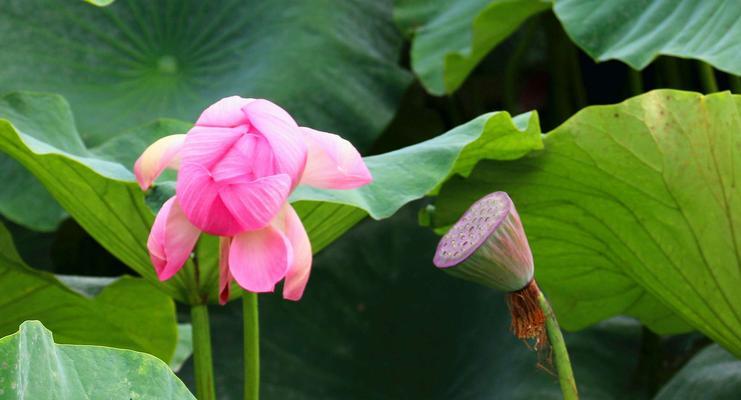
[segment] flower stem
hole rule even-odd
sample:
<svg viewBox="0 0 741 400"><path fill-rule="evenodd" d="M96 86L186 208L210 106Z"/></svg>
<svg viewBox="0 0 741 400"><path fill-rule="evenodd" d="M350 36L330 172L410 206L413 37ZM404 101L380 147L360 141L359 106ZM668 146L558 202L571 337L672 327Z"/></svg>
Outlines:
<svg viewBox="0 0 741 400"><path fill-rule="evenodd" d="M737 76L738 75L729 74L728 76L731 89L732 92L736 94L741 94L741 77Z"/></svg>
<svg viewBox="0 0 741 400"><path fill-rule="evenodd" d="M705 93L713 93L719 91L718 86L713 70L712 66L704 62L698 62L699 66L699 71L702 84Z"/></svg>
<svg viewBox="0 0 741 400"><path fill-rule="evenodd" d="M548 337L554 352L555 360L555 364L564 400L578 400L578 395L577 388L572 369L567 349L555 315L549 303L541 291L538 296L539 303L546 317L546 326Z"/></svg>
<svg viewBox="0 0 741 400"><path fill-rule="evenodd" d="M260 369L259 324L258 303L257 294L249 292L245 292L243 296L243 337L244 341L243 345L244 357L244 400L259 400Z"/></svg>
<svg viewBox="0 0 741 400"><path fill-rule="evenodd" d="M519 83L518 74L522 62L535 31L536 25L534 21L528 21L524 28L524 32L519 39L513 52L508 59L505 67L504 76L504 99L506 110L513 114L520 113L520 109L517 97L518 93L517 88Z"/></svg>
<svg viewBox="0 0 741 400"><path fill-rule="evenodd" d="M212 360L210 331L208 309L206 304L199 304L191 306L191 321L193 332L193 352L195 372L196 388L196 392L198 400L216 400L215 392Z"/></svg>
<svg viewBox="0 0 741 400"><path fill-rule="evenodd" d="M668 88L678 89L682 89L682 81L680 67L676 58L669 57L663 57L658 61L659 67L660 77L664 83L664 86Z"/></svg>
<svg viewBox="0 0 741 400"><path fill-rule="evenodd" d="M637 96L643 93L643 81L641 71L635 70L631 67L628 67L628 79L630 91L630 96Z"/></svg>

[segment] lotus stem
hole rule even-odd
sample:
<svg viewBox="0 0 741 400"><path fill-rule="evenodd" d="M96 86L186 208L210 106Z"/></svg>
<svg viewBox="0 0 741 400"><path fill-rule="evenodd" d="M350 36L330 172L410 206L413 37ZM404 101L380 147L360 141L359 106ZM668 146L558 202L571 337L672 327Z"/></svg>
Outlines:
<svg viewBox="0 0 741 400"><path fill-rule="evenodd" d="M245 292L243 296L243 329L244 373L244 400L259 400L260 370L259 325L258 303L257 294L249 292Z"/></svg>
<svg viewBox="0 0 741 400"><path fill-rule="evenodd" d="M578 395L577 388L571 364L565 342L555 315L548 301L541 291L538 295L538 302L546 317L546 327L548 338L552 347L555 360L554 362L558 375L560 385L564 400L578 400Z"/></svg>
<svg viewBox="0 0 741 400"><path fill-rule="evenodd" d="M644 89L643 81L641 71L635 70L628 66L628 78L630 90L630 96L637 96L643 93Z"/></svg>
<svg viewBox="0 0 741 400"><path fill-rule="evenodd" d="M728 74L730 86L732 92L736 94L741 94L741 77L737 76L738 75Z"/></svg>
<svg viewBox="0 0 741 400"><path fill-rule="evenodd" d="M707 93L711 93L718 92L719 90L712 66L704 62L699 62L699 71L703 89Z"/></svg>
<svg viewBox="0 0 741 400"><path fill-rule="evenodd" d="M664 57L659 61L661 77L664 82L665 87L676 89L682 89L682 81L680 69L677 59L670 57Z"/></svg>
<svg viewBox="0 0 741 400"><path fill-rule="evenodd" d="M198 304L191 306L191 321L193 333L193 351L196 387L196 395L199 400L216 400L215 391L210 332L208 309L206 304Z"/></svg>
<svg viewBox="0 0 741 400"><path fill-rule="evenodd" d="M579 52L576 46L570 41L566 41L566 47L568 50L569 68L571 75L571 87L573 91L575 104L578 109L582 109L588 105L587 91L583 83L580 63L579 58Z"/></svg>
<svg viewBox="0 0 741 400"><path fill-rule="evenodd" d="M534 21L530 21L525 24L524 32L520 38L512 54L509 58L505 67L504 78L504 99L507 111L511 113L521 113L517 97L518 93L517 87L519 83L518 76L520 65L535 32L536 25Z"/></svg>

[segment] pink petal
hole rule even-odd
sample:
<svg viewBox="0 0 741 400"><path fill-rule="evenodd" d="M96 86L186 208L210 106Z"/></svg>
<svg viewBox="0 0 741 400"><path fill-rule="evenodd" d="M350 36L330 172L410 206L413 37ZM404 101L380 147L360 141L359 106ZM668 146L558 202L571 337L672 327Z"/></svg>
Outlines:
<svg viewBox="0 0 741 400"><path fill-rule="evenodd" d="M156 217L148 239L147 246L150 253L150 257L155 268L159 279L163 281L169 279L179 271L188 259L198 239L200 231L190 223L181 209L174 196L164 203Z"/></svg>
<svg viewBox="0 0 741 400"><path fill-rule="evenodd" d="M220 196L223 202L243 231L264 228L276 216L287 199L290 192L290 179L286 173L262 178L249 182L229 185L221 189Z"/></svg>
<svg viewBox="0 0 741 400"><path fill-rule="evenodd" d="M310 240L299 217L291 205L286 204L281 214L282 218L282 226L275 225L281 229L290 241L293 251L293 261L289 267L285 280L283 290L283 298L296 301L300 300L308 281L311 270L312 260L312 252Z"/></svg>
<svg viewBox="0 0 741 400"><path fill-rule="evenodd" d="M243 134L234 144L220 160L210 169L213 177L217 181L227 181L238 180L243 178L251 181L260 178L276 174L273 151L266 139L263 136L254 134Z"/></svg>
<svg viewBox="0 0 741 400"><path fill-rule="evenodd" d="M372 177L361 156L351 143L337 135L306 128L300 128L308 145L308 160L300 183L324 189L353 189L367 184L372 181Z"/></svg>
<svg viewBox="0 0 741 400"><path fill-rule="evenodd" d="M259 230L244 232L234 237L229 252L229 268L232 275L241 287L252 292L272 292L276 283L283 279L293 261L293 252L288 238L279 230L271 226Z"/></svg>
<svg viewBox="0 0 741 400"><path fill-rule="evenodd" d="M193 224L208 233L221 236L233 236L244 231L263 228L275 217L290 193L290 179L286 174L274 175L250 181L243 179L235 179L219 182L215 181L210 172L199 164L183 164L180 170L176 189L180 204L187 216Z"/></svg>
<svg viewBox="0 0 741 400"><path fill-rule="evenodd" d="M177 169L179 164L179 153L183 145L186 135L182 134L177 134L160 138L148 147L137 160L134 166L134 170L137 181L142 190L146 190L167 167Z"/></svg>
<svg viewBox="0 0 741 400"><path fill-rule="evenodd" d="M181 164L192 163L199 164L209 169L216 165L232 148L243 136L247 131L245 127L230 128L210 127L206 127L196 126L191 129L187 135L181 151Z"/></svg>
<svg viewBox="0 0 741 400"><path fill-rule="evenodd" d="M241 108L253 100L239 97L240 96L231 96L220 100L207 108L200 116L196 123L197 126L222 127L235 127L247 123L247 119Z"/></svg>
<svg viewBox="0 0 741 400"><path fill-rule="evenodd" d="M219 258L219 302L222 306L228 302L230 295L230 284L233 278L232 277L228 267L230 246L232 238L227 237L220 237Z"/></svg>
<svg viewBox="0 0 741 400"><path fill-rule="evenodd" d="M272 148L275 160L276 173L285 173L290 176L293 188L297 185L305 167L307 156L307 148L297 124L286 111L269 101L261 99L257 99L242 107L252 127L250 132L258 133L265 137Z"/></svg>

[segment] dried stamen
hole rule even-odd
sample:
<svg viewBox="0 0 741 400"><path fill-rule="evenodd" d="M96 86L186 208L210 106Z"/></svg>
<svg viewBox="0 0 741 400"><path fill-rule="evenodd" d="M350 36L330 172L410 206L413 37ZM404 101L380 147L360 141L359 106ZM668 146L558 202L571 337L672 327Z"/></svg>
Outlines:
<svg viewBox="0 0 741 400"><path fill-rule="evenodd" d="M546 330L546 317L539 304L538 298L540 291L534 279L521 289L507 294L507 302L512 318L511 325L511 329L514 335L519 339L527 341L534 340L533 346L534 350L539 351L547 348L548 344L548 340Z"/></svg>

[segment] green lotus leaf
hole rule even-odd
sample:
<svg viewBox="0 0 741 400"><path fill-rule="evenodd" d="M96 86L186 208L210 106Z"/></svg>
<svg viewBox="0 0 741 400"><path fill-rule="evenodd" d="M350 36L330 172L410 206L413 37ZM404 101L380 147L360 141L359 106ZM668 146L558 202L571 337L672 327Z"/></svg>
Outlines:
<svg viewBox="0 0 741 400"><path fill-rule="evenodd" d="M3 311L0 315L0 337L13 333L24 320L39 320L56 331L57 338L61 343L101 345L136 350L152 354L167 362L173 357L177 342L175 307L173 300L140 278L124 277L118 279L106 278L87 278L63 276L57 277L50 273L29 268L17 253L9 232L0 223L0 291L3 295L0 307Z"/></svg>
<svg viewBox="0 0 741 400"><path fill-rule="evenodd" d="M104 8L92 7L80 1L28 0L10 0L3 3L0 27L0 94L18 90L29 90L60 93L72 103L81 138L88 146L98 146L130 129L160 118L173 118L194 121L203 109L220 98L232 95L268 98L285 107L301 124L341 134L362 149L369 147L393 116L411 76L397 64L401 39L391 19L391 2L342 1L337 7L318 7L310 0L284 2L200 1L157 1L141 0L116 3ZM0 176L7 185L0 195L0 212L10 220L35 230L52 231L66 215L40 184L14 162L0 155ZM98 5L106 5L112 1L93 1Z"/></svg>
<svg viewBox="0 0 741 400"><path fill-rule="evenodd" d="M544 137L545 151L515 162L482 164L467 180L452 181L440 192L435 215L439 227L451 224L475 200L491 191L506 190L517 204L536 259L536 277L549 294L564 326L576 330L617 314L635 315L657 332L667 333L687 330L685 323L705 334L736 355L741 357L741 234L741 187L735 181L741 174L741 96L722 93L707 96L683 91L656 90L616 105L587 107Z"/></svg>
<svg viewBox="0 0 741 400"><path fill-rule="evenodd" d="M165 363L153 356L139 352L96 346L55 344L50 331L37 321L29 321L22 324L18 333L0 339L0 395L4 399L120 399L167 400L196 399Z"/></svg>
<svg viewBox="0 0 741 400"><path fill-rule="evenodd" d="M678 372L672 378L658 393L654 400L669 400L681 398L697 398L719 400L731 400L736 398L741 391L741 361L715 343L702 350L695 356Z"/></svg>
<svg viewBox="0 0 741 400"><path fill-rule="evenodd" d="M665 55L702 60L721 70L741 76L741 4L735 0L692 0L670 1L634 0L613 1L591 0L555 0L554 12L573 41L597 61L620 60L639 70L644 68L659 55Z"/></svg>
<svg viewBox="0 0 741 400"><path fill-rule="evenodd" d="M551 2L538 0L502 0L442 1L408 0L396 2L395 17L402 30L413 33L411 53L412 68L426 89L432 94L439 95L452 93L461 85L474 68L494 47L505 39L530 17L551 7Z"/></svg>
<svg viewBox="0 0 741 400"><path fill-rule="evenodd" d="M361 147L369 146L392 117L410 77L397 63L401 42L392 20L390 2L343 1L332 7L319 7L311 0L271 2L229 0L216 2L194 0L176 1L156 1L142 0L118 2L104 8L91 7L79 1L29 0L12 0L4 2L0 23L0 93L18 90L30 90L59 93L71 103L83 139L90 145L97 145L128 128L162 117L194 121L203 109L220 98L232 95L267 98L283 106L304 125L339 133Z"/></svg>

